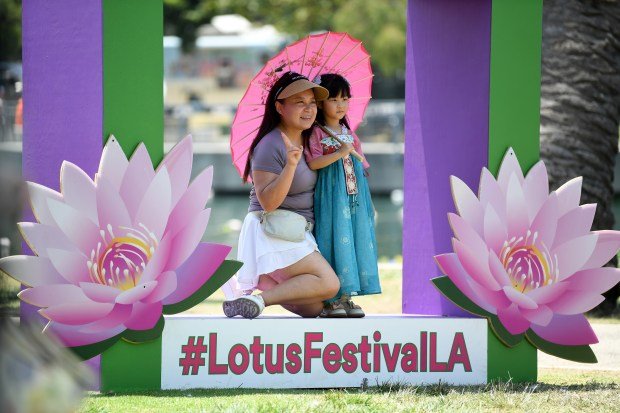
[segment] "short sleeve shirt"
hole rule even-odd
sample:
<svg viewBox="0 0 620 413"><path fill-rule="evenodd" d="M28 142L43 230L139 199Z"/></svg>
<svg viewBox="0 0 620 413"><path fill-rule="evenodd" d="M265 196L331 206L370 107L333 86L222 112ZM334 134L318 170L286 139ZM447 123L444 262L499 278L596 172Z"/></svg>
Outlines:
<svg viewBox="0 0 620 413"><path fill-rule="evenodd" d="M317 173L309 168L303 155L297 166L291 186L287 195L282 203L278 208L293 211L303 216L310 222L314 222L313 202L314 194L314 190L317 178ZM251 161L251 171L265 171L280 175L285 166L287 157L286 148L279 129L276 128L263 137L254 150ZM250 194L250 202L249 211L262 211L263 207L260 204L256 195L254 186L253 185Z"/></svg>

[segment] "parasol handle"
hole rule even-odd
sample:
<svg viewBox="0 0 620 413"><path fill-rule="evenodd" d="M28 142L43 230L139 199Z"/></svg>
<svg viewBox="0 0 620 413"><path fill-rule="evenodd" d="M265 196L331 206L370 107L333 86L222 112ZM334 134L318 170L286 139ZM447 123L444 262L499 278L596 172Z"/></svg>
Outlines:
<svg viewBox="0 0 620 413"><path fill-rule="evenodd" d="M320 129L326 133L332 138L336 140L340 145L344 145L344 142L334 134L322 125L321 125L317 122L315 122L315 126L316 124ZM364 162L364 158L358 153L354 150L350 153L350 154L360 161L360 162Z"/></svg>

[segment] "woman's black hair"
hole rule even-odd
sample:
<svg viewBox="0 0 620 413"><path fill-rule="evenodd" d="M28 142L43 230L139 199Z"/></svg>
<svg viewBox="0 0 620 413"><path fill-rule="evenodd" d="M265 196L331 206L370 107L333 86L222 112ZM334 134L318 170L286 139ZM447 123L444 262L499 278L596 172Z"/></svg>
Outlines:
<svg viewBox="0 0 620 413"><path fill-rule="evenodd" d="M338 74L333 74L322 74L320 77L320 85L329 91L329 99L340 95L344 97L351 98L351 89L347 80L342 76ZM319 107L316 120L320 125L325 125L325 118L323 110ZM346 126L349 130L351 129L346 116L340 120L340 124Z"/></svg>
<svg viewBox="0 0 620 413"><path fill-rule="evenodd" d="M255 148L262 138L278 126L281 120L280 114L276 111L275 104L277 95L286 87L290 84L299 79L300 74L290 71L283 74L274 84L271 88L265 104L265 110L262 121L258 129L258 131L250 146L243 177L243 182L247 182L251 172L251 160ZM308 140L312 132L312 128L302 131L302 138L304 146L308 147Z"/></svg>

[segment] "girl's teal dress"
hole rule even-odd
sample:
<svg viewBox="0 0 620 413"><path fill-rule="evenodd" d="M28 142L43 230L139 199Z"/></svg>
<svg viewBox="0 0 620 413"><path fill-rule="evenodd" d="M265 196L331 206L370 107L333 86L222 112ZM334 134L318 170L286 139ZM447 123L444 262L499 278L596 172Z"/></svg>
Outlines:
<svg viewBox="0 0 620 413"><path fill-rule="evenodd" d="M344 295L355 296L381 293L377 263L377 246L374 227L375 223L374 211L363 163L351 155L349 159L341 159L319 170L314 199L314 208L315 220L314 233L319 250L335 271L340 281L340 292L330 302ZM341 146L333 139L316 127L310 139L310 151L309 160L336 150ZM337 134L341 140L353 144L357 152L361 154L361 146L357 137L343 126L341 132Z"/></svg>

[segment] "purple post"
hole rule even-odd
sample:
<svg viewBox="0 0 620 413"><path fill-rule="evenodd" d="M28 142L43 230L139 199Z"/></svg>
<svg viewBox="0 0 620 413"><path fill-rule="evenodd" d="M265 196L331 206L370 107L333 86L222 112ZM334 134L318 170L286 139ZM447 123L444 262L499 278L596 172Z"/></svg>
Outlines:
<svg viewBox="0 0 620 413"><path fill-rule="evenodd" d="M23 0L22 28L23 32L24 126L22 173L25 180L31 181L59 190L59 174L62 161L67 160L77 165L93 177L97 169L103 141L102 46L102 12L100 0L65 0L61 2L51 2L47 0ZM21 320L42 320L37 316L36 308L22 302L20 309ZM31 210L26 208L23 221L34 221ZM98 357L88 362L98 371L99 357ZM24 253L32 254L29 248L24 243Z"/></svg>
<svg viewBox="0 0 620 413"><path fill-rule="evenodd" d="M24 131L22 161L22 174L25 180L31 181L59 190L60 167L64 159L73 162L93 177L98 167L102 146L102 120L103 108L102 81L102 20L101 1L67 0L60 2L52 2L45 0L23 0L23 27ZM20 315L25 320L36 313L35 308L22 303ZM24 215L24 221L35 221L28 207ZM32 254L25 244L24 252Z"/></svg>
<svg viewBox="0 0 620 413"><path fill-rule="evenodd" d="M449 182L449 175L456 175L471 187L477 188L481 169L488 161L488 132L491 8L491 0L409 0L408 5L408 18L406 56L406 103L405 140L403 250L403 313L453 316L467 314L443 297L428 280L440 274L432 256L452 251L451 240L453 235L447 219L447 213L455 210Z"/></svg>

